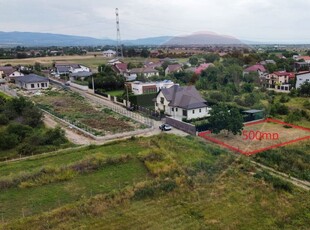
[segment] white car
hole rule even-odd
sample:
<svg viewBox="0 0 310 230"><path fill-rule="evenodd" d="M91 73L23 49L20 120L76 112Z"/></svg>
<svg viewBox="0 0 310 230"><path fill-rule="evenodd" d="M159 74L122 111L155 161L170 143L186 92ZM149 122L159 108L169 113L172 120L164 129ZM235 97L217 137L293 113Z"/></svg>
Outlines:
<svg viewBox="0 0 310 230"><path fill-rule="evenodd" d="M163 124L159 126L159 129L163 131L169 131L173 128L169 125L167 124Z"/></svg>

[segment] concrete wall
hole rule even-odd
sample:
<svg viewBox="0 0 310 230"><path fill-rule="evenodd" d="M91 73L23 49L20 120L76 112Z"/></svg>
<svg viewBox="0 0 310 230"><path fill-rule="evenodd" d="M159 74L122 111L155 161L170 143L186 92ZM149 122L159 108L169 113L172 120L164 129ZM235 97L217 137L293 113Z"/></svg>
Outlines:
<svg viewBox="0 0 310 230"><path fill-rule="evenodd" d="M85 91L88 91L89 90L88 86L85 86L81 85L71 82L70 81L70 86L71 86L78 89Z"/></svg>
<svg viewBox="0 0 310 230"><path fill-rule="evenodd" d="M308 81L310 84L310 73L305 73L307 74L297 75L296 78L296 88L299 88L304 82Z"/></svg>
<svg viewBox="0 0 310 230"><path fill-rule="evenodd" d="M172 126L173 127L174 127L183 131L192 135L196 135L196 127L194 125L183 122L169 117L166 117L166 123Z"/></svg>

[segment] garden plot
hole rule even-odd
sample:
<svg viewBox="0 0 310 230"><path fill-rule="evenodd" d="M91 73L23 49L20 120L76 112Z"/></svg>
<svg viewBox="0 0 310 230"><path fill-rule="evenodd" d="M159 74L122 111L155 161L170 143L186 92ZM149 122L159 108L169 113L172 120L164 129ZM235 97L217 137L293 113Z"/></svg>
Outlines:
<svg viewBox="0 0 310 230"><path fill-rule="evenodd" d="M223 133L217 134L212 134L211 131L202 132L198 135L208 140L221 145L234 151L240 152L245 155L250 155L270 149L275 148L289 144L308 139L310 139L310 129L285 123L277 120L270 119L266 119L261 121L249 123L245 125L241 135L227 135Z"/></svg>
<svg viewBox="0 0 310 230"><path fill-rule="evenodd" d="M143 128L143 125L140 124L131 119L121 115L109 109L102 106L94 105L90 103L83 97L77 93L72 92L68 91L59 90L57 91L47 91L42 95L32 97L33 101L41 108L45 110L58 117L68 121L73 124L95 135L100 136L112 134L132 131L136 129Z"/></svg>

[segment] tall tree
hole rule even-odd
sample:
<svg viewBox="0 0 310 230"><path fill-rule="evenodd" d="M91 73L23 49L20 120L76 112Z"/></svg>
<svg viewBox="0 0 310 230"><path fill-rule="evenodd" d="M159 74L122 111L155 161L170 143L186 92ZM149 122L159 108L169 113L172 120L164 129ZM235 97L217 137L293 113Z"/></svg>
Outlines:
<svg viewBox="0 0 310 230"><path fill-rule="evenodd" d="M221 104L214 106L211 111L209 121L211 127L209 128L213 131L212 132L217 134L221 132L222 130L226 132L226 137L230 132L234 134L232 135L237 135L237 134L241 135L241 132L243 128L243 118L237 108L233 108L229 109L225 104Z"/></svg>

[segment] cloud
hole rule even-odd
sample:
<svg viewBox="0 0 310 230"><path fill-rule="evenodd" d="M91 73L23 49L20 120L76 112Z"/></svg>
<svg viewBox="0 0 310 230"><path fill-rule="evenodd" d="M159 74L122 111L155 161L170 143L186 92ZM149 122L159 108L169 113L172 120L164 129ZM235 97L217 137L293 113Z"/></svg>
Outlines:
<svg viewBox="0 0 310 230"><path fill-rule="evenodd" d="M20 0L0 0L2 11L0 15L0 31L24 31L47 32L80 35L98 37L109 37L114 38L116 33L115 14L115 8L119 7L121 34L123 39L165 35L177 35L200 31L211 31L234 36L243 39L272 41L291 40L306 40L310 38L310 32L305 26L309 21L310 17L308 12L310 1L300 0L289 1L277 0L257 0L253 1L247 0L193 0L189 1L167 0L148 1L144 0L115 0L111 1L93 0Z"/></svg>

